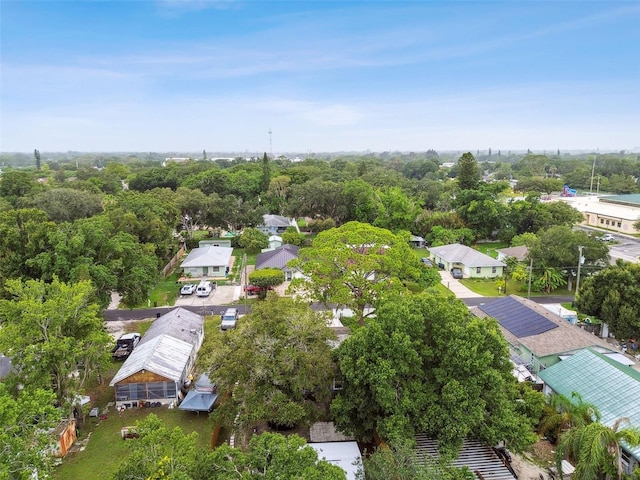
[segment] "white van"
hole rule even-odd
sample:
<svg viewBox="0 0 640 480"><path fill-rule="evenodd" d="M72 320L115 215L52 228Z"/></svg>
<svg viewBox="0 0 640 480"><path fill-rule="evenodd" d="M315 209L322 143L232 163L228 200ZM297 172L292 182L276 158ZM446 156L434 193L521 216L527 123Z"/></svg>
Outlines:
<svg viewBox="0 0 640 480"><path fill-rule="evenodd" d="M236 327L238 316L238 309L234 308L229 308L222 314L221 330L225 330Z"/></svg>
<svg viewBox="0 0 640 480"><path fill-rule="evenodd" d="M198 285L196 289L196 295L199 297L208 297L211 292L213 288L211 282L207 281L203 281L198 284Z"/></svg>

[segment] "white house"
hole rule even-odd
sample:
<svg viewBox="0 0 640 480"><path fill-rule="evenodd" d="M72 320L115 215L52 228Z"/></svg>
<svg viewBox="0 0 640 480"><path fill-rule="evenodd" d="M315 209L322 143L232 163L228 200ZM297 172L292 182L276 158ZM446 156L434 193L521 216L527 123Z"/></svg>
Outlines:
<svg viewBox="0 0 640 480"><path fill-rule="evenodd" d="M265 214L263 217L263 224L256 227L266 235L278 235L284 233L288 227L294 227L299 234L299 228L295 219L290 218L279 215Z"/></svg>
<svg viewBox="0 0 640 480"><path fill-rule="evenodd" d="M480 278L493 278L502 276L506 264L467 246L456 243L437 247L433 247L427 248L431 255L431 260L436 264L447 270L454 268L460 268L463 272L463 277Z"/></svg>
<svg viewBox="0 0 640 480"><path fill-rule="evenodd" d="M197 277L224 277L228 274L232 264L232 256L233 248L209 245L193 249L181 264L181 268L185 276Z"/></svg>

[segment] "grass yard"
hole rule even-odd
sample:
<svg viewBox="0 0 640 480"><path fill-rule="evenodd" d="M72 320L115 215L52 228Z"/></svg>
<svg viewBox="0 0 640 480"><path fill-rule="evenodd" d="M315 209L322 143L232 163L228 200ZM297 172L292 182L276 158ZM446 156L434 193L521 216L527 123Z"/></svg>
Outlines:
<svg viewBox="0 0 640 480"><path fill-rule="evenodd" d="M147 308L150 306L173 306L179 295L179 289L180 285L177 283L180 276L180 271L178 267L168 278L161 279L151 292L148 301L144 303L136 305L134 308Z"/></svg>
<svg viewBox="0 0 640 480"><path fill-rule="evenodd" d="M169 429L179 426L186 434L194 431L198 433L198 445L205 448L210 446L210 437L213 427L207 415L181 411L176 409L169 410L165 407L157 408L130 409L118 414L113 410L108 413L106 420L101 421L95 418L88 419L80 433L81 439L86 437L85 429L92 429L93 431L85 450L67 455L62 464L55 468L53 478L57 480L99 480L112 478L120 461L129 454L129 443L136 440L123 440L119 431L122 427L135 425L137 420L141 420L152 412L159 417Z"/></svg>
<svg viewBox="0 0 640 480"><path fill-rule="evenodd" d="M501 242L489 242L485 243L480 243L473 246L473 248L479 251L484 254L489 256L493 258L497 258L497 252L496 250L509 247L509 244Z"/></svg>
<svg viewBox="0 0 640 480"><path fill-rule="evenodd" d="M107 413L107 419L102 421L86 416L85 421L80 427L79 441L85 440L90 435L89 441L84 451L69 454L55 470L53 478L59 480L95 480L111 478L119 463L128 453L131 440L122 440L119 432L122 427L135 425L137 420L141 420L150 413L154 413L171 429L179 425L186 434L194 431L198 433L198 445L205 448L210 446L211 434L214 426L209 420L207 414L182 411L165 407L153 408L130 409L118 414L112 406ZM92 398L92 406L98 406L103 413L109 402L113 402L115 393L113 387L109 387L108 383L121 366L122 362L113 361L105 374L103 383L99 384L95 381L86 387ZM205 317L205 340L201 352L202 356L198 359L200 371L205 368L201 364L204 360L204 351L213 346L206 340L214 338L213 331L219 329L220 315ZM150 327L152 321L137 322L134 328L142 334ZM223 432L219 437L219 443L227 439L227 433Z"/></svg>
<svg viewBox="0 0 640 480"><path fill-rule="evenodd" d="M471 278L466 278L459 280L462 284L474 292L487 297L494 297L505 296L505 292L499 292L495 279ZM528 283L515 282L510 279L507 283L506 295L514 294L526 298L528 294ZM536 292L532 286L531 297L556 296L569 296L575 293L564 288L558 289L548 294L543 292L537 291Z"/></svg>

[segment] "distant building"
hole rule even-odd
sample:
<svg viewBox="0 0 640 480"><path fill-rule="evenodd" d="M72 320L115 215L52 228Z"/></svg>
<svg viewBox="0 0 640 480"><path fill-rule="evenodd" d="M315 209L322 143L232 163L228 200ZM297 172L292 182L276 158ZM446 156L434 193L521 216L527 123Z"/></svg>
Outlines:
<svg viewBox="0 0 640 480"><path fill-rule="evenodd" d="M607 196L597 197L593 196L581 197L563 197L562 200L577 209L584 217L584 224L616 231L621 233L632 234L640 233L633 225L640 219L640 194L630 194L628 195Z"/></svg>

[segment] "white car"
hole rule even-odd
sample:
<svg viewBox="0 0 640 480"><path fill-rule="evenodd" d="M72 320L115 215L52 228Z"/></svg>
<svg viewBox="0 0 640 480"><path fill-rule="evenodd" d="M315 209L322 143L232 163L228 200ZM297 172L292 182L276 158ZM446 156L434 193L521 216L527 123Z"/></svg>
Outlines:
<svg viewBox="0 0 640 480"><path fill-rule="evenodd" d="M614 241L615 239L615 237L611 234L606 234L601 237L601 240L607 242Z"/></svg>
<svg viewBox="0 0 640 480"><path fill-rule="evenodd" d="M197 285L193 284L187 284L181 287L180 294L183 295L189 295L193 294L196 290Z"/></svg>

